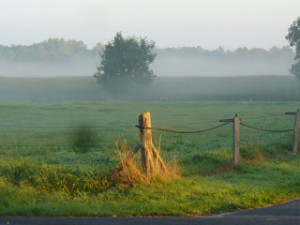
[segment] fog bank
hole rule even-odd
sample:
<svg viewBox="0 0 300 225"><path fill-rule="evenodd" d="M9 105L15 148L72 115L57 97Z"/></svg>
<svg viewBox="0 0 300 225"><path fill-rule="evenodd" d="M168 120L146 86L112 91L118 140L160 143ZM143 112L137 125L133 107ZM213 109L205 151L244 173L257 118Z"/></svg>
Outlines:
<svg viewBox="0 0 300 225"><path fill-rule="evenodd" d="M153 64L149 65L156 75L160 77L188 77L192 76L207 77L237 76L260 75L288 75L290 66L294 63L294 58L295 54L291 48L287 47L278 48L274 47L269 50L254 48L255 49L241 48L231 51L220 48L213 50L206 50L200 47L185 47L181 48L155 49L157 56ZM26 47L22 46L10 47L2 47L0 61L0 77L45 77L68 76L91 76L96 72L101 60L101 51L103 52L103 46L91 50L87 49L83 46L79 52L77 45L82 46L82 42L67 42L63 40L50 40L37 45L45 51L39 51L33 46ZM49 46L52 42L59 43L61 47L57 50L49 49ZM69 51L62 51L71 44L75 45L74 49Z"/></svg>
<svg viewBox="0 0 300 225"><path fill-rule="evenodd" d="M172 77L176 76L179 77L193 76L210 77L235 76L258 75L286 75L290 74L289 69L293 61L291 60L279 60L275 59L271 60L230 60L208 59L184 58L172 58L160 57L158 56L154 63L151 66L157 76ZM92 76L95 72L100 63L92 57L90 60L83 59L70 62L59 63L23 62L0 62L0 77L46 77L69 76Z"/></svg>

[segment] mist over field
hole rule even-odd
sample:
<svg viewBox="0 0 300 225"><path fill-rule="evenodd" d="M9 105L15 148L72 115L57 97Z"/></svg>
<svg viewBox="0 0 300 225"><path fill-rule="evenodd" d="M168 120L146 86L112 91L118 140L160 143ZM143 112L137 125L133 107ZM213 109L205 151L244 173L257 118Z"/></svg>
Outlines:
<svg viewBox="0 0 300 225"><path fill-rule="evenodd" d="M212 77L233 76L266 75L285 75L290 74L289 69L292 63L290 60L270 59L237 59L231 60L215 58L205 59L201 59L194 57L172 57L168 58L164 56L158 56L152 67L158 76L171 76L182 77L191 76Z"/></svg>
<svg viewBox="0 0 300 225"><path fill-rule="evenodd" d="M290 59L240 59L231 60L215 58L203 59L195 57L177 56L170 57L163 55L157 55L157 58L151 66L156 76L179 77L194 76L209 77L257 75L285 75L290 74L289 69L293 61ZM97 66L100 64L100 57L91 57L89 58L78 58L68 62L13 62L4 60L0 61L0 77L46 77L69 76L92 76L96 71Z"/></svg>
<svg viewBox="0 0 300 225"><path fill-rule="evenodd" d="M207 50L199 46L197 47L156 48L155 52L157 56L154 61L150 66L156 76L161 77L183 77L192 76L211 77L234 76L265 75L290 75L289 68L293 64L295 53L290 47L274 47L268 50L260 48L255 48L249 49L244 47L231 50L225 50L220 47L214 50ZM98 44L92 48L87 48L87 45L80 41L59 39L55 38L43 42L25 46L18 45L14 46L0 46L0 77L46 77L69 76L91 76L96 72L101 60L101 55L104 50L104 45Z"/></svg>
<svg viewBox="0 0 300 225"><path fill-rule="evenodd" d="M148 88L143 88L143 91L134 91L117 97L113 97L109 95L96 83L94 78L90 77L66 77L44 78L0 78L0 101L5 102L51 102L88 101L86 102L109 101L117 102L122 101L233 101L300 101L300 82L293 76L238 76L236 77L221 77L217 78L205 77L157 77L154 81Z"/></svg>
<svg viewBox="0 0 300 225"><path fill-rule="evenodd" d="M164 48L158 48L154 50L157 56L150 66L156 76L153 83L146 87L133 89L130 85L124 86L130 91L119 96L112 96L99 86L93 76L100 64L104 46L100 44L90 49L81 41L58 39L50 39L43 42L28 46L0 46L0 100L5 101L113 101L133 100L135 101L146 100L154 101L159 100L167 101L188 100L284 100L298 101L300 97L300 84L294 76L289 73L289 69L294 60L295 52L289 47L280 48L274 47L268 50L257 48L250 49L246 48L240 48L233 50L225 50L221 47L214 50L207 50L200 47Z"/></svg>

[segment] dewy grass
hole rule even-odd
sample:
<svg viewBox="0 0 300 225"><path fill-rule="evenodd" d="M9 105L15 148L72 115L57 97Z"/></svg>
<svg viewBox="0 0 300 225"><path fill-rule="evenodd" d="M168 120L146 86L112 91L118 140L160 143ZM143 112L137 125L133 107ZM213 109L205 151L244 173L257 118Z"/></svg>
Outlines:
<svg viewBox="0 0 300 225"><path fill-rule="evenodd" d="M61 190L57 190L50 193L43 193L31 186L25 183L20 183L16 185L4 180L0 182L1 190L0 211L2 215L66 215L79 216L88 215L109 216L113 215L117 216L158 215L204 215L248 208L258 207L280 202L299 196L299 190L300 170L297 165L300 160L300 156L295 157L285 157L280 160L275 160L271 162L267 162L241 165L234 171L212 176L192 176L166 183L159 183L140 185L129 188L118 186L96 194L91 194L91 192L79 192L75 195L71 195Z"/></svg>
<svg viewBox="0 0 300 225"><path fill-rule="evenodd" d="M181 130L200 130L218 125L220 119L232 118L237 112L244 122L263 128L288 129L293 127L294 119L283 114L288 111L294 111L299 107L299 103L237 102L180 102L132 103L0 103L0 215L92 216L189 215L202 215L263 206L288 200L300 196L300 170L298 166L300 162L300 156L290 156L292 145L292 133L272 134L254 131L241 127L241 156L239 166L234 169L230 167L232 140L232 126L228 125L218 130L208 133L189 135L182 135L153 131L154 140L161 138L161 155L170 162L175 157L182 174L180 179L167 182L156 182L149 184L134 183L130 185L111 183L109 176L119 164L120 160L114 149L114 139L119 138L128 140L128 145L133 146L139 142L138 131L135 127L139 114L144 111L151 111L153 126ZM92 124L93 143L81 151L76 151L70 137L80 124Z"/></svg>
<svg viewBox="0 0 300 225"><path fill-rule="evenodd" d="M0 174L4 181L17 187L28 187L33 188L39 192L45 194L49 194L54 193L58 191L67 194L65 195L75 196L79 193L83 192L86 193L95 194L103 191L107 189L110 185L106 175L104 175L95 171L82 171L78 169L74 169L68 168L62 165L56 166L51 165L47 164L38 164L19 161L3 161L2 159L0 169Z"/></svg>

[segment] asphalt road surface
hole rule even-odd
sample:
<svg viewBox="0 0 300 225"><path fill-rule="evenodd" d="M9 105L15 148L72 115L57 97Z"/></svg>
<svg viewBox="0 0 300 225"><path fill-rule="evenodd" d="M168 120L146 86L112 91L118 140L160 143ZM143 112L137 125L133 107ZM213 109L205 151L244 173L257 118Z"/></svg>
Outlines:
<svg viewBox="0 0 300 225"><path fill-rule="evenodd" d="M119 218L97 217L92 218L90 217L70 218L38 217L6 217L4 216L0 217L0 225L266 225L270 224L275 225L300 225L300 199L298 199L290 202L278 205L264 208L227 213L223 214L204 217L157 217L135 218Z"/></svg>

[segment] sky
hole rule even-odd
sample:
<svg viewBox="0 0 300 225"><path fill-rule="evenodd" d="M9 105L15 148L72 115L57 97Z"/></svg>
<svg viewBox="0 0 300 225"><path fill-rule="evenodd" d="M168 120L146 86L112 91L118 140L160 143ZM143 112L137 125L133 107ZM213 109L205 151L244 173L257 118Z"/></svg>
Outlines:
<svg viewBox="0 0 300 225"><path fill-rule="evenodd" d="M225 49L235 49L239 47L245 47L252 48L256 47L269 49L274 46L280 47L289 45L285 38L289 27L300 15L300 0L0 0L1 5L0 10L0 45L28 45L46 40L50 38L60 38L82 40L91 48L100 42L105 44L112 39L116 32L122 32L124 36L140 36L155 41L157 47L169 47L200 46L206 49L215 49L221 46Z"/></svg>

